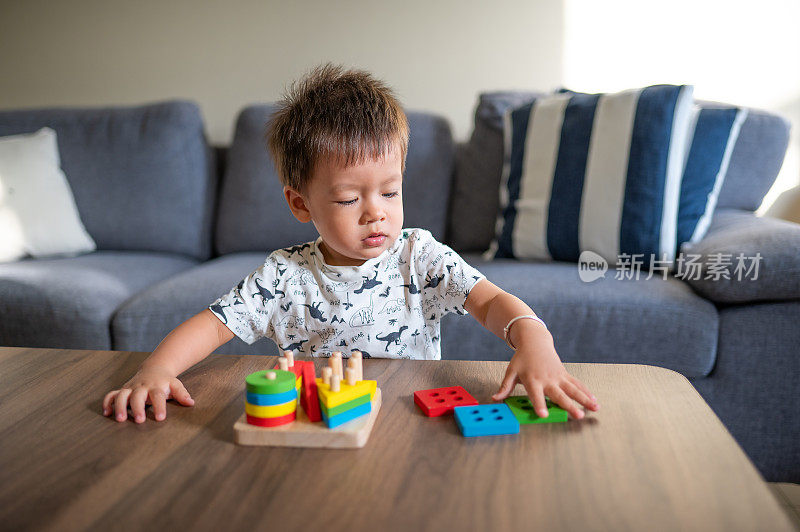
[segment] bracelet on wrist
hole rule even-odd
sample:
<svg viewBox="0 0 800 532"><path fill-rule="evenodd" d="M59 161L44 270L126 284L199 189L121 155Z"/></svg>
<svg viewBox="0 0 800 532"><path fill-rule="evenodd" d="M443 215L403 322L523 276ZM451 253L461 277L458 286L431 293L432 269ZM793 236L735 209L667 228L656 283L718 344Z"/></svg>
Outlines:
<svg viewBox="0 0 800 532"><path fill-rule="evenodd" d="M504 338L507 344L511 349L516 350L516 348L510 340L509 333L512 326L516 321L523 319L529 319L541 323L547 330L547 326L542 319L534 315L522 315L511 319L503 330L504 332Z"/></svg>

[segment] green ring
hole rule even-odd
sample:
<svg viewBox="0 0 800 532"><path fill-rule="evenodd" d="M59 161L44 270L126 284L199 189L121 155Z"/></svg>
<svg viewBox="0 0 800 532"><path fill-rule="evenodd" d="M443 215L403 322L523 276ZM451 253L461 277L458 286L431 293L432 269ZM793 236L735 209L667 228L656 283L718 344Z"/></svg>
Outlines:
<svg viewBox="0 0 800 532"><path fill-rule="evenodd" d="M263 370L252 373L246 377L246 388L248 392L259 394L273 394L282 393L294 389L296 385L296 376L293 372L276 369L274 370ZM276 378L272 380L266 378L266 372L271 371L276 373Z"/></svg>

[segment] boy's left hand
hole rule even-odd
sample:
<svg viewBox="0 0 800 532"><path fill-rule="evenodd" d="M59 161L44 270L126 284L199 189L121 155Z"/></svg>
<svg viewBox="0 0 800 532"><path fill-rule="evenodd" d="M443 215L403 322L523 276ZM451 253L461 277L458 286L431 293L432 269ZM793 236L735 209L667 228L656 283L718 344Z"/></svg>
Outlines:
<svg viewBox="0 0 800 532"><path fill-rule="evenodd" d="M508 366L499 390L492 398L499 402L509 396L517 383L521 383L525 388L533 404L536 414L540 417L548 417L545 399L545 395L552 401L568 412L572 418L577 419L584 417L584 413L574 401L593 411L597 411L600 407L596 399L582 382L569 374L551 344L544 342L531 345L525 345L516 350Z"/></svg>

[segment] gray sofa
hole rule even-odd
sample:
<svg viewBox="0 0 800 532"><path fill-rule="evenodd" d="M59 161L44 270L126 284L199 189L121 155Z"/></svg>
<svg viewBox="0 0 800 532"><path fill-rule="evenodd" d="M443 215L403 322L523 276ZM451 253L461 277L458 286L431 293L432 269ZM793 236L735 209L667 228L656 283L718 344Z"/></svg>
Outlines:
<svg viewBox="0 0 800 532"><path fill-rule="evenodd" d="M502 156L500 118L504 109L533 96L528 93L489 93L481 96L470 141L455 145L446 120L428 113L409 112L411 135L404 186L406 226L426 228L460 252L495 283L526 301L548 323L563 361L643 363L670 368L689 378L769 481L800 481L800 418L797 414L797 379L800 375L800 225L755 217L753 212L776 176L787 146L788 123L773 114L752 110L741 132L709 235L688 251L709 256L715 253L761 252L759 281L685 281L677 278L615 279L614 274L589 284L579 281L577 264L481 259L492 236L498 200L498 182ZM271 106L256 104L241 111L230 147L213 149L206 143L200 110L192 102L172 101L138 107L90 109L47 109L0 111L0 136L32 132L46 125L57 131L62 162L84 224L97 243L97 251L83 256L24 260L0 265L0 345L18 346L151 351L170 330L204 308L258 266L270 250L316 238L313 226L298 224L285 206L279 183L264 146L263 133ZM511 350L470 318L450 315L442 322L443 358L508 360ZM217 351L229 354L277 354L277 347L266 339L249 346L236 338Z"/></svg>

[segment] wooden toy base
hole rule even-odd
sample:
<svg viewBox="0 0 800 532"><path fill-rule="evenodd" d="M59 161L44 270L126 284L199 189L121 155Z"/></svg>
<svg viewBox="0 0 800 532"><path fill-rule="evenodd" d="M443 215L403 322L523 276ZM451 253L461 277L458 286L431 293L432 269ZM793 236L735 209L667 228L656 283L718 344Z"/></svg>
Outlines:
<svg viewBox="0 0 800 532"><path fill-rule="evenodd" d="M234 423L235 442L241 445L321 448L361 448L366 444L381 407L381 389L377 388L372 401L372 409L369 414L353 420L332 429L328 429L323 422L310 422L302 408L298 406L297 417L294 422L276 427L258 427L247 423L245 413Z"/></svg>

